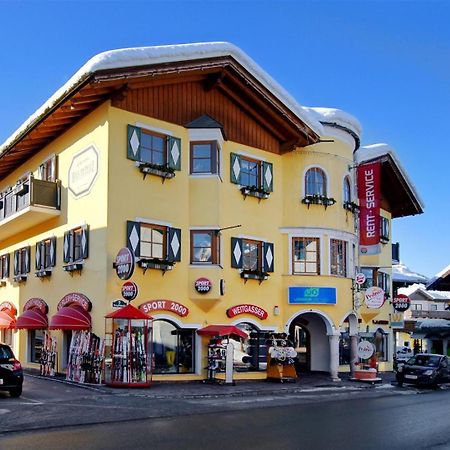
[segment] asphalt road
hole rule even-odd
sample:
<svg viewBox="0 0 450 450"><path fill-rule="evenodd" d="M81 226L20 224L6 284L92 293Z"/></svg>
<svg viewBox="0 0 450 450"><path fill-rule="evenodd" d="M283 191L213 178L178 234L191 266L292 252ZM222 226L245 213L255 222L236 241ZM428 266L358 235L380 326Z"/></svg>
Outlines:
<svg viewBox="0 0 450 450"><path fill-rule="evenodd" d="M362 399L360 393L350 396L343 393L339 398L328 395L315 400L296 395L287 395L276 398L271 396L218 399L161 400L109 395L105 398L70 386L81 396L75 400L63 399L54 403L63 406L68 405L66 416L70 416L72 411L88 415L93 409L98 422L112 420L108 423L80 426L62 426L47 428L52 424L43 422L41 430L0 434L0 446L1 450L116 449L209 449L213 450L230 449L328 449L339 450L366 449L450 449L450 390L420 391L413 389L394 389L388 396L367 396ZM143 414L145 407L148 412L155 409L159 416L148 418ZM108 417L108 410L114 410L119 415ZM10 400L0 398L0 408ZM78 405L78 409L69 408L71 404ZM161 409L163 404L168 405L166 410ZM44 405L51 409L53 403ZM59 399L69 393L61 393ZM53 413L47 416L57 418Z"/></svg>

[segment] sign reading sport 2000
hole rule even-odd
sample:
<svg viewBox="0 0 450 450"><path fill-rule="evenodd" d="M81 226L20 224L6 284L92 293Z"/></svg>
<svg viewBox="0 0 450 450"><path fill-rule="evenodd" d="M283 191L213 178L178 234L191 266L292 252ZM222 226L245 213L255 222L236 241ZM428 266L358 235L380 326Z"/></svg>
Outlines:
<svg viewBox="0 0 450 450"><path fill-rule="evenodd" d="M288 300L289 304L336 304L336 288L332 287L301 287L295 286L288 288Z"/></svg>

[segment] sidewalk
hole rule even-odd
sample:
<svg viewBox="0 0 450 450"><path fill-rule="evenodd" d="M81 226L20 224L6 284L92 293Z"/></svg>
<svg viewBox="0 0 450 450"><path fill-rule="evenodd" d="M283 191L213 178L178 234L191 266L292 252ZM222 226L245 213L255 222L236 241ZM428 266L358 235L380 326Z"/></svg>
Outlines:
<svg viewBox="0 0 450 450"><path fill-rule="evenodd" d="M340 374L341 381L332 382L328 374L320 373L306 373L299 376L295 382L287 382L281 383L274 381L259 380L255 381L239 380L233 385L226 385L215 383L204 383L200 381L179 382L153 382L149 388L114 388L104 385L85 385L66 381L63 377L42 377L34 371L25 370L26 375L56 382L65 383L82 388L111 395L122 395L139 396L162 399L193 398L241 397L246 396L269 395L296 393L308 394L309 393L355 391L369 389L382 386L390 386L396 375L392 372L381 373L378 375L383 381L373 385L369 383L353 381L350 380L350 374Z"/></svg>

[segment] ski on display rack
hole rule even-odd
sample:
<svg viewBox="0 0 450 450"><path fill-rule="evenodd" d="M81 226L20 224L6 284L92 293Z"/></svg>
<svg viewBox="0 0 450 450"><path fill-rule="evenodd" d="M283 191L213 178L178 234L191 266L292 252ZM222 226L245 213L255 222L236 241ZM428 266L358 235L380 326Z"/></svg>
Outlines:
<svg viewBox="0 0 450 450"><path fill-rule="evenodd" d="M57 343L56 338L51 336L49 332L45 331L44 330L44 334L40 359L40 374L44 376L55 376L56 371L57 359Z"/></svg>
<svg viewBox="0 0 450 450"><path fill-rule="evenodd" d="M131 331L126 326L125 329L119 328L114 332L114 338L112 364L111 381L122 383L142 383L146 382L147 363L147 355L145 341L145 335L140 328L132 328Z"/></svg>
<svg viewBox="0 0 450 450"><path fill-rule="evenodd" d="M74 331L72 335L68 359L66 379L70 381L89 384L100 384L102 381L102 372L104 356L105 343L103 339L88 331Z"/></svg>

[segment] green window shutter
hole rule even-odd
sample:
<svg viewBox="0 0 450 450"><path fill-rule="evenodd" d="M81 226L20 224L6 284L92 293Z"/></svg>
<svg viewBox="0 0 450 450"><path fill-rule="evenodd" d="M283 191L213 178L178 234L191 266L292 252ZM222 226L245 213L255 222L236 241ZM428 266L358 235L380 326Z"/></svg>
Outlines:
<svg viewBox="0 0 450 450"><path fill-rule="evenodd" d="M54 267L56 263L56 238L54 235L51 239L50 248L50 261L51 267Z"/></svg>
<svg viewBox="0 0 450 450"><path fill-rule="evenodd" d="M26 267L22 268L22 273L28 273L30 272L31 262L31 247L29 246L28 245L25 249L25 266ZM24 272L23 270L24 268Z"/></svg>
<svg viewBox="0 0 450 450"><path fill-rule="evenodd" d="M14 252L14 267L13 271L15 277L16 276L19 274L19 252L20 251L16 250Z"/></svg>
<svg viewBox="0 0 450 450"><path fill-rule="evenodd" d="M232 237L231 240L231 267L241 269L243 266L243 256L242 239L240 238L236 238Z"/></svg>
<svg viewBox="0 0 450 450"><path fill-rule="evenodd" d="M177 262L181 262L181 229L175 228L168 228L167 233L167 251L166 253L168 261Z"/></svg>
<svg viewBox="0 0 450 450"><path fill-rule="evenodd" d="M241 164L241 159L240 155L231 152L230 157L230 181L235 184L240 184Z"/></svg>
<svg viewBox="0 0 450 450"><path fill-rule="evenodd" d="M140 153L141 133L141 129L132 125L128 125L127 142L127 158L136 161L140 161L141 159Z"/></svg>
<svg viewBox="0 0 450 450"><path fill-rule="evenodd" d="M88 258L89 254L89 225L84 225L82 228L81 249L81 255L83 259L84 259Z"/></svg>
<svg viewBox="0 0 450 450"><path fill-rule="evenodd" d="M263 270L266 272L273 272L274 270L274 243L264 242L263 245Z"/></svg>
<svg viewBox="0 0 450 450"><path fill-rule="evenodd" d="M5 265L4 270L5 277L8 278L9 276L10 258L10 254L8 253L4 261Z"/></svg>
<svg viewBox="0 0 450 450"><path fill-rule="evenodd" d="M70 231L66 231L68 232L64 232L64 236L63 243L64 241L63 248L63 262L65 263L69 263L70 261L71 250L70 245Z"/></svg>
<svg viewBox="0 0 450 450"><path fill-rule="evenodd" d="M263 189L267 192L272 192L273 190L273 163L263 162L262 166L263 170L262 177L263 183L262 184Z"/></svg>
<svg viewBox="0 0 450 450"><path fill-rule="evenodd" d="M168 138L168 167L178 171L182 170L181 169L181 139L170 136Z"/></svg>
<svg viewBox="0 0 450 450"><path fill-rule="evenodd" d="M140 243L141 227L139 222L127 221L127 246L131 251L135 257L140 258Z"/></svg>

